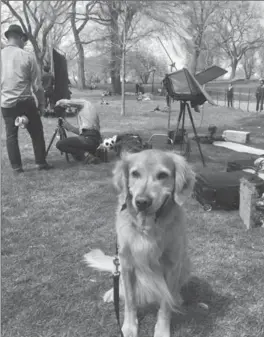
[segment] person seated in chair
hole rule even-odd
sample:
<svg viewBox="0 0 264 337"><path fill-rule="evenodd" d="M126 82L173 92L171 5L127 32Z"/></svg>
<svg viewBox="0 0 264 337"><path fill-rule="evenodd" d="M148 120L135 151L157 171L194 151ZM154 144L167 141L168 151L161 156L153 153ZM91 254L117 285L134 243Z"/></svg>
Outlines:
<svg viewBox="0 0 264 337"><path fill-rule="evenodd" d="M100 162L100 159L95 156L97 149L101 142L100 123L99 116L94 105L90 102L85 100L79 99L74 99L70 100L66 99L61 99L56 103L56 107L59 106L65 108L70 107L78 109L77 118L78 124L78 128L73 126L65 119L63 119L62 126L68 131L70 131L78 135L77 137L69 137L65 139L58 141L56 145L57 149L63 152L71 154L76 161L81 161L88 164L96 164Z"/></svg>

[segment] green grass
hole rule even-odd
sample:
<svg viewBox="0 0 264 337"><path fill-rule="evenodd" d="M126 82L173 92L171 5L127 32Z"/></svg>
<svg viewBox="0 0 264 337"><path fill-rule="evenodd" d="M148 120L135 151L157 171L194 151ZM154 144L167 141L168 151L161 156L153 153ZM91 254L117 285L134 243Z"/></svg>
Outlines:
<svg viewBox="0 0 264 337"><path fill-rule="evenodd" d="M9 167L3 133L2 138L2 337L80 337L99 336L106 337L117 336L117 327L112 304L103 304L102 296L112 285L111 276L88 269L82 261L83 255L93 248L100 248L108 254L113 254L115 238L114 221L116 198L111 182L111 171L115 161L97 166L84 166L71 162L69 165L53 146L49 155L49 161L57 168L49 172L37 172L34 168L34 161L30 138L25 131L20 130L20 144L26 172L22 176L14 177ZM195 200L190 199L186 205L188 220L189 248L194 268L194 274L207 285L202 298L209 295L210 306L207 314L191 308L185 315L173 317L173 337L208 337L262 337L264 332L263 321L263 286L264 282L263 269L263 229L245 230L237 212L217 212L205 213ZM117 99L108 106L97 105L101 115L102 131L104 135L112 135L119 131L138 131L147 139L153 132L166 132L167 114L150 112L157 102L139 103L129 100L127 104L127 117L120 118L120 105ZM255 136L252 141L262 147L261 139L264 123L264 119L241 111L234 111L223 108L207 106L203 115L195 113L194 117L200 132L205 132L209 124L217 124L220 133L225 128L250 129ZM203 144L203 150L209 167L213 169L224 169L226 161L235 157L232 151ZM140 336L152 336L156 312L142 311L140 317ZM202 167L197 150L196 144L192 142L192 151L190 161L198 172ZM44 119L45 135L48 143L55 128L56 120ZM80 93L75 92L76 97L86 96L86 92ZM99 98L91 97L92 101L99 102ZM176 123L176 112L171 123ZM191 127L187 117L187 128ZM179 105L175 103L175 111Z"/></svg>

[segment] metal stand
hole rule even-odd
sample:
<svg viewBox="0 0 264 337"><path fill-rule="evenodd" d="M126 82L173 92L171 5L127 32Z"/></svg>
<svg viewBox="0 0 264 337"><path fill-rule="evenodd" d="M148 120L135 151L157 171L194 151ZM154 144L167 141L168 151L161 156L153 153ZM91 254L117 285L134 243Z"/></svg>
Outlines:
<svg viewBox="0 0 264 337"><path fill-rule="evenodd" d="M200 153L201 160L203 164L204 168L206 166L204 157L202 151L198 136L194 123L189 103L186 102L188 101L180 101L180 112L178 118L176 130L174 136L173 143L175 142L177 134L178 134L180 123L182 120L182 129L184 133L185 116L186 110L186 106L188 111L189 117L191 121L192 126L195 137L196 142Z"/></svg>
<svg viewBox="0 0 264 337"><path fill-rule="evenodd" d="M60 140L66 139L67 137L66 131L63 126L62 124L62 120L60 117L58 120L58 124L56 129L55 130L48 147L46 151L46 158L47 156L49 151L58 133ZM68 163L69 161L69 157L68 153L65 153L65 156ZM61 154L63 154L62 151Z"/></svg>
<svg viewBox="0 0 264 337"><path fill-rule="evenodd" d="M168 102L167 100L168 114L168 126L167 128L169 132L170 129L171 115L171 100L170 96Z"/></svg>

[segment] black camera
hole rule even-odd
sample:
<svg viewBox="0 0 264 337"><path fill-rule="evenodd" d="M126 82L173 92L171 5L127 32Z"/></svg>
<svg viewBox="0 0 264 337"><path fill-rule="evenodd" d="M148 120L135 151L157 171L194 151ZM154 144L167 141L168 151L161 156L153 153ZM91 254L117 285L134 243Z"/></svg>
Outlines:
<svg viewBox="0 0 264 337"><path fill-rule="evenodd" d="M55 106L54 109L55 116L56 118L60 118L64 119L66 116L66 108L64 107L62 107L58 105L59 106Z"/></svg>
<svg viewBox="0 0 264 337"><path fill-rule="evenodd" d="M63 117L59 117L58 120L58 126L61 127L63 126L63 122L64 118Z"/></svg>

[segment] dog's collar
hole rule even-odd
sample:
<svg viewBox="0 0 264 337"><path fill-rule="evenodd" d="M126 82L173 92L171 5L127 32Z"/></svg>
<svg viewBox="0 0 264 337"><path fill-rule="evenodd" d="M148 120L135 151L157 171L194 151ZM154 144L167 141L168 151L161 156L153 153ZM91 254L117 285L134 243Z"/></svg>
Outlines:
<svg viewBox="0 0 264 337"><path fill-rule="evenodd" d="M125 203L121 206L121 210L119 211L122 211L126 209L127 209L127 203L132 200L132 196L129 192L126 197Z"/></svg>
<svg viewBox="0 0 264 337"><path fill-rule="evenodd" d="M167 205L170 199L171 199L170 197L172 196L168 195L165 199L163 203L159 209L157 210L155 218L155 221L157 221L157 220L161 215L163 211Z"/></svg>
<svg viewBox="0 0 264 337"><path fill-rule="evenodd" d="M164 201L160 208L159 208L155 214L155 221L157 221L166 206L171 198L169 197L171 196L167 196ZM125 211L123 210L127 209L127 202L131 200L132 199L132 195L129 193L126 198L126 199L125 203L121 206L121 208L120 212Z"/></svg>

